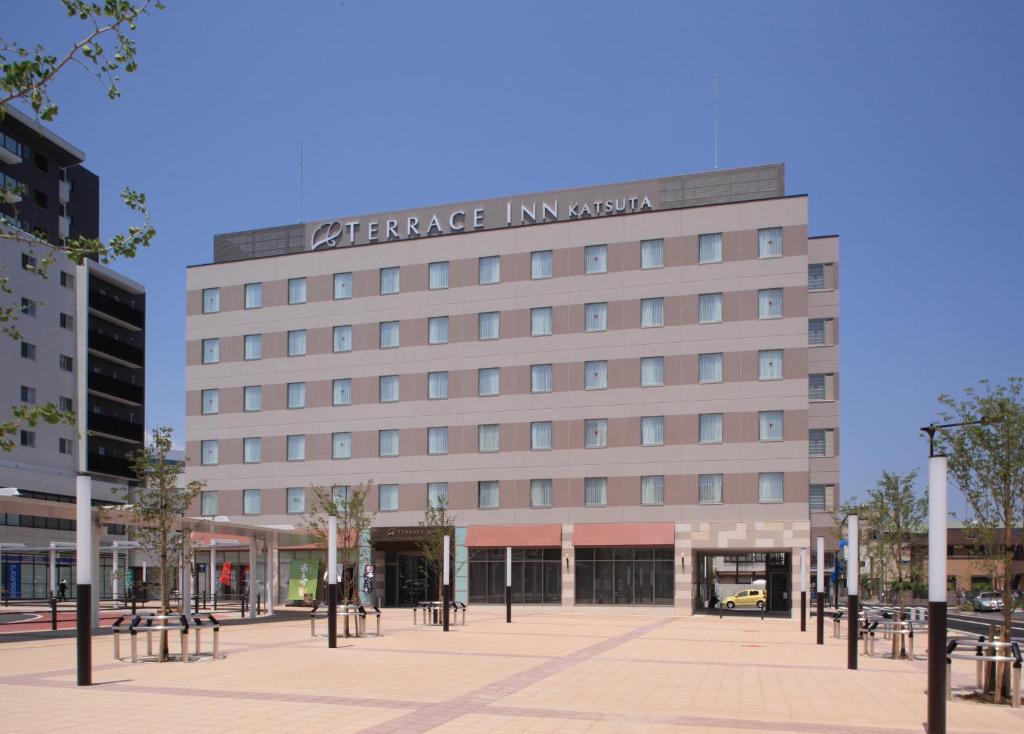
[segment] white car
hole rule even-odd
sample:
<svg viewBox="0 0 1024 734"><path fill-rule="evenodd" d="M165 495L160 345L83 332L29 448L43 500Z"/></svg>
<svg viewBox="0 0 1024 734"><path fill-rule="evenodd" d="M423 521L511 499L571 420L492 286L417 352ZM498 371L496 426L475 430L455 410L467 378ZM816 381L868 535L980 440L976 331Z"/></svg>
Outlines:
<svg viewBox="0 0 1024 734"><path fill-rule="evenodd" d="M1002 594L998 592L989 591L980 593L973 599L973 609L980 612L989 611L1003 611L1003 601Z"/></svg>

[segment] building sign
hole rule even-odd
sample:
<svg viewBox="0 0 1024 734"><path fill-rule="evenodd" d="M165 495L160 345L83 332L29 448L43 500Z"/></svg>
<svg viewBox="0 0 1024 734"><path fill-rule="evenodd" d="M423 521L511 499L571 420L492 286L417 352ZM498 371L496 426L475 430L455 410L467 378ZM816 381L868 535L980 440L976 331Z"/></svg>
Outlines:
<svg viewBox="0 0 1024 734"><path fill-rule="evenodd" d="M6 594L7 598L20 598L21 594L21 568L19 563L13 563L7 562L6 589Z"/></svg>
<svg viewBox="0 0 1024 734"><path fill-rule="evenodd" d="M371 529L371 542L376 543L388 541L415 541L422 540L431 529L423 526L413 526L409 527L376 527Z"/></svg>

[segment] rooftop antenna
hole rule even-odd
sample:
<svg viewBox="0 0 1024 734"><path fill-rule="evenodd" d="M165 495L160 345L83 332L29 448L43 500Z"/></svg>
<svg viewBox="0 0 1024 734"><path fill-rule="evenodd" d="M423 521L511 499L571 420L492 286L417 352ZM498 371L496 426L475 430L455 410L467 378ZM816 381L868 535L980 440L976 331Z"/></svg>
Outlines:
<svg viewBox="0 0 1024 734"><path fill-rule="evenodd" d="M303 182L303 146L302 141L299 141L299 155L298 178L298 222L302 224L303 218L302 206Z"/></svg>
<svg viewBox="0 0 1024 734"><path fill-rule="evenodd" d="M714 104L714 169L718 171L719 165L719 107L718 102L719 98L718 91L718 75L715 73L713 82Z"/></svg>

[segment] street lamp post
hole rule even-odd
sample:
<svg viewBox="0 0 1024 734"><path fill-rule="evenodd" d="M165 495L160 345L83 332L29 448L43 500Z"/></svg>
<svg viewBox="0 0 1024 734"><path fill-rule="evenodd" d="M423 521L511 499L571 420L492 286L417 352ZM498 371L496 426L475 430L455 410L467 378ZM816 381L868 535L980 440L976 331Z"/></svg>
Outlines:
<svg viewBox="0 0 1024 734"><path fill-rule="evenodd" d="M328 642L329 648L335 648L337 644L337 599L338 595L337 578L337 518L331 514L328 518Z"/></svg>
<svg viewBox="0 0 1024 734"><path fill-rule="evenodd" d="M91 653L91 630L93 557L91 498L91 477L79 474L76 478L76 574L77 686L88 686L92 684Z"/></svg>
<svg viewBox="0 0 1024 734"><path fill-rule="evenodd" d="M506 613L506 623L511 623L511 587L512 565L512 549L509 545L506 549L506 580L505 591Z"/></svg>
<svg viewBox="0 0 1024 734"><path fill-rule="evenodd" d="M450 570L450 536L446 534L443 538L443 592L442 596L443 602L442 617L444 633L449 631L449 609L451 601Z"/></svg>
<svg viewBox="0 0 1024 734"><path fill-rule="evenodd" d="M824 605L825 601L824 584L824 540L823 536L818 536L816 543L816 568L817 572L816 579L816 643L823 646L824 634Z"/></svg>
<svg viewBox="0 0 1024 734"><path fill-rule="evenodd" d="M848 540L847 549L848 557L847 561L848 621L848 669L856 670L858 666L857 649L857 632L859 620L858 598L859 594L859 519L856 514L850 514L847 519Z"/></svg>
<svg viewBox="0 0 1024 734"><path fill-rule="evenodd" d="M808 548L800 548L800 566L801 588L800 604L801 606L801 632L806 631L807 613L807 587L808 577L807 564Z"/></svg>

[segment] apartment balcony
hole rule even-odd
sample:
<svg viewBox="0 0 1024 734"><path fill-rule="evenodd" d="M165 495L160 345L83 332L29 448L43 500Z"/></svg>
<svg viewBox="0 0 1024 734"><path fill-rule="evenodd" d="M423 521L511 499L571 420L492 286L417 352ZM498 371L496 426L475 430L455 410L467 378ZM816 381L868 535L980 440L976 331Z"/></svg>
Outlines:
<svg viewBox="0 0 1024 734"><path fill-rule="evenodd" d="M90 452L87 456L87 471L113 476L131 478L135 478L133 464L129 461L123 458L103 455Z"/></svg>
<svg viewBox="0 0 1024 734"><path fill-rule="evenodd" d="M112 439L132 443L142 443L144 436L143 426L126 420L103 414L90 412L87 419L87 426L90 433L101 434Z"/></svg>
<svg viewBox="0 0 1024 734"><path fill-rule="evenodd" d="M140 406L144 404L144 391L142 387L126 381L89 371L87 383L90 392L118 402Z"/></svg>
<svg viewBox="0 0 1024 734"><path fill-rule="evenodd" d="M144 354L143 350L90 329L88 333L88 347L90 351L113 361L135 367L142 367L144 363Z"/></svg>
<svg viewBox="0 0 1024 734"><path fill-rule="evenodd" d="M143 311L109 297L95 290L89 290L89 310L102 317L106 317L117 321L130 330L137 331L145 328L145 315Z"/></svg>

